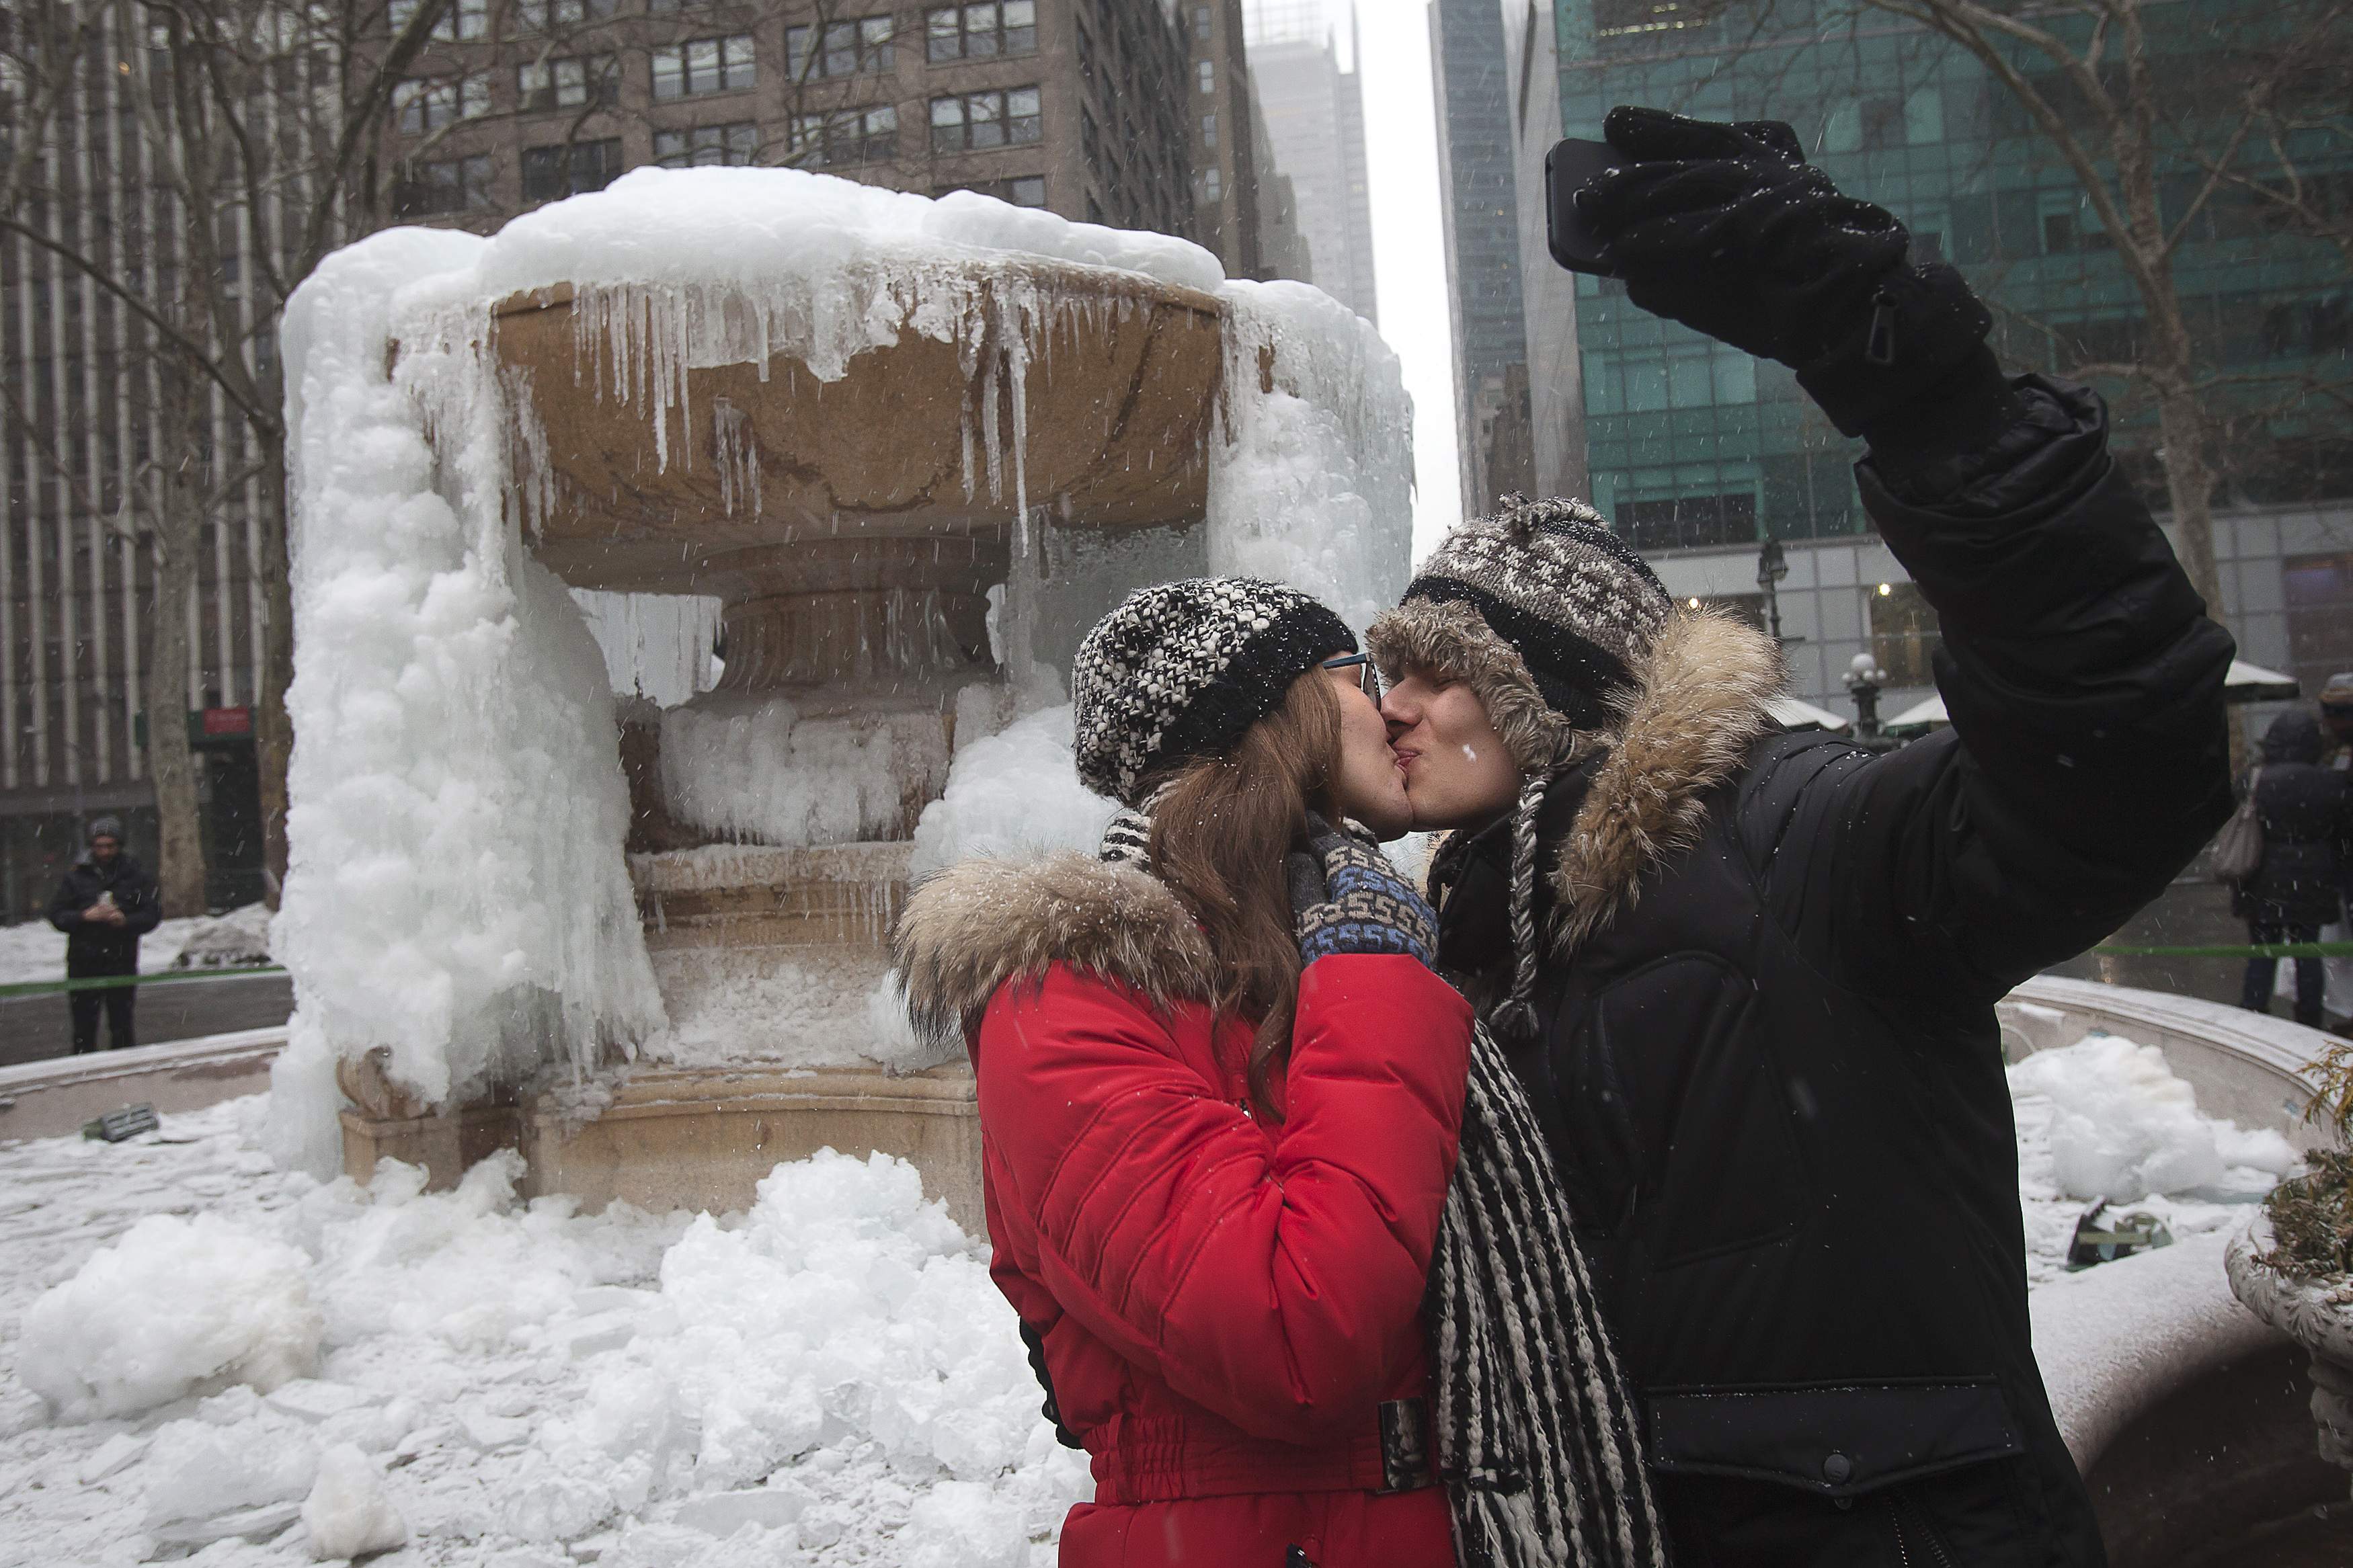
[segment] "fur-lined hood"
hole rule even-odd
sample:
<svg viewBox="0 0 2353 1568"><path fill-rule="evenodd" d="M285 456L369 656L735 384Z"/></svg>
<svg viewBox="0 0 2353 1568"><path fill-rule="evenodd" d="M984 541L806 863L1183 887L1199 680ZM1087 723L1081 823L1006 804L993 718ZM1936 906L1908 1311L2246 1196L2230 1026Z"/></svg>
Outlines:
<svg viewBox="0 0 2353 1568"><path fill-rule="evenodd" d="M1155 1008L1214 995L1216 966L1207 941L1185 907L1166 886L1145 871L1072 853L1029 862L968 860L928 879L911 897L893 940L894 954L912 1020L921 1037L936 1047L960 1049L996 991L1008 981L1037 980L1054 961L1125 986Z"/></svg>
<svg viewBox="0 0 2353 1568"><path fill-rule="evenodd" d="M1786 675L1778 648L1767 637L1725 613L1700 610L1674 616L1635 669L1635 684L1612 697L1615 723L1593 741L1595 752L1605 750L1567 836L1555 847L1547 873L1556 902L1551 933L1556 952L1566 955L1635 902L1644 873L1695 843L1704 825L1707 795L1738 772L1752 743L1774 725L1768 704L1782 688Z"/></svg>

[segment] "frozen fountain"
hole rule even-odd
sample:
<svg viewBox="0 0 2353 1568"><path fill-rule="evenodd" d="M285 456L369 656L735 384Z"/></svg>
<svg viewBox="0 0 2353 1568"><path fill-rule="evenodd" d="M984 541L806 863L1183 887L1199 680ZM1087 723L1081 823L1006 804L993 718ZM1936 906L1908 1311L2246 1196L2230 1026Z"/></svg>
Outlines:
<svg viewBox="0 0 2353 1568"><path fill-rule="evenodd" d="M297 980L298 1016L274 1110L280 1146L364 1177L385 1154L424 1163L443 1181L493 1146L521 1145L540 1192L738 1208L770 1165L825 1145L909 1154L967 1224L978 1223L969 1070L922 1058L894 1016L884 945L912 872L1002 841L955 800L988 795L990 759L1055 730L1061 664L1082 627L1136 584L1207 571L1248 571L1299 582L1360 624L1402 584L1409 544L1409 417L1394 359L1365 323L1303 285L1231 283L1189 243L1071 224L965 194L935 201L782 170L651 171L518 219L495 237L393 230L330 258L288 313L294 418L298 728L281 953ZM625 650L609 669L581 617L657 605L687 634L694 679L649 701ZM1051 845L1091 836L1100 805L1060 782L1021 797L1010 837Z"/></svg>

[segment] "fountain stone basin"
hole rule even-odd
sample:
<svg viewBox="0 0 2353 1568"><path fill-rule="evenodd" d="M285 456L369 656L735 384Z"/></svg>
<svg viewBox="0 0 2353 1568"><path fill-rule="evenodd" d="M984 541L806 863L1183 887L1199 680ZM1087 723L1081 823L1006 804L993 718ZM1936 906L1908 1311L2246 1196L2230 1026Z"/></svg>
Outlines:
<svg viewBox="0 0 2353 1568"><path fill-rule="evenodd" d="M1209 446L1224 378L1226 311L1215 297L1127 272L1023 258L995 261L967 280L966 323L951 342L918 331L912 305L895 342L854 353L830 379L791 353L736 363L666 364L608 308L585 309L568 285L508 300L495 312L497 355L528 394L536 430L519 453L537 559L572 586L617 592L708 594L722 598L729 690L771 689L844 679L987 669L987 589L1005 580L1022 505L1045 509L1058 526L1115 530L1196 522L1207 510ZM694 301L691 311L749 316L751 303L722 294Z"/></svg>

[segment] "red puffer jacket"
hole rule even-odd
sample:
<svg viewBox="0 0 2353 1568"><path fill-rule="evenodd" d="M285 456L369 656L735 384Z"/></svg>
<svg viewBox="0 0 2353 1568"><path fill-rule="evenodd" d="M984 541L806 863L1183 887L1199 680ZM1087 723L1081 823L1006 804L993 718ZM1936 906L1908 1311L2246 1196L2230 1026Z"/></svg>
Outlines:
<svg viewBox="0 0 2353 1568"><path fill-rule="evenodd" d="M1446 1493L1434 1484L1385 1492L1380 1406L1429 1394L1420 1300L1456 1151L1472 1027L1469 1007L1427 968L1409 957L1333 955L1303 973L1280 1125L1251 1116L1244 1070L1251 1030L1204 1005L1213 970L1201 935L1169 890L1145 874L1070 857L1023 867L972 862L932 880L910 902L898 936L900 966L920 1025L963 1034L976 1061L993 1277L1042 1345L1061 1416L1091 1452L1097 1498L1067 1517L1060 1552L1063 1568L1294 1568L1293 1546L1318 1568L1447 1568L1455 1562Z"/></svg>

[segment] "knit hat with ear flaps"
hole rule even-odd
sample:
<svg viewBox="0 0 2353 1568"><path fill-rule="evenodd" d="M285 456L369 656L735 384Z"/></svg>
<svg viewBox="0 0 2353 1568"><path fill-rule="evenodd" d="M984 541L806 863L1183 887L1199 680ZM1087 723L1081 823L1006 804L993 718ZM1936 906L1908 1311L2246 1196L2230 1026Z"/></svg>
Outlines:
<svg viewBox="0 0 2353 1568"><path fill-rule="evenodd" d="M1254 723L1281 705L1293 680L1324 658L1358 648L1355 635L1335 612L1296 589L1257 578L1226 577L1178 581L1137 590L1089 631L1075 657L1071 675L1077 770L1087 788L1140 808L1145 779L1172 764L1223 753Z"/></svg>
<svg viewBox="0 0 2353 1568"><path fill-rule="evenodd" d="M1563 499L1533 501L1511 495L1495 515L1460 526L1422 565L1397 609L1379 616L1368 630L1367 646L1390 680L1414 668L1441 672L1472 688L1524 774L1552 767L1572 730L1601 728L1609 720L1609 693L1632 683L1632 671L1669 618L1671 598L1646 563L1583 502Z"/></svg>

